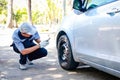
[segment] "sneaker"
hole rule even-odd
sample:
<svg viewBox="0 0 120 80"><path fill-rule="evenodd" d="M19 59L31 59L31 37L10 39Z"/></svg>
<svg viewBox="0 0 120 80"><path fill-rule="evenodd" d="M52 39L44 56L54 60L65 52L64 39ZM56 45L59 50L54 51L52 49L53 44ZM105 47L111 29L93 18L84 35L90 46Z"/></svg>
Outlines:
<svg viewBox="0 0 120 80"><path fill-rule="evenodd" d="M33 61L30 61L27 57L27 61L26 64L31 65L35 65L31 62Z"/></svg>
<svg viewBox="0 0 120 80"><path fill-rule="evenodd" d="M27 68L26 64L22 65L24 64L20 64L19 67L21 70L26 70Z"/></svg>

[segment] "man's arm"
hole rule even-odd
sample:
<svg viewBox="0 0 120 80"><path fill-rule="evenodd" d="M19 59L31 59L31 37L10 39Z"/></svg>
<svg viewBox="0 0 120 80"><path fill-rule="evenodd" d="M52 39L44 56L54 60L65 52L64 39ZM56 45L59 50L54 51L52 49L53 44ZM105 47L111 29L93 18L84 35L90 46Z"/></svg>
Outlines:
<svg viewBox="0 0 120 80"><path fill-rule="evenodd" d="M35 46L28 48L26 48L20 51L22 55L25 55L30 53L40 48L40 45L35 45Z"/></svg>
<svg viewBox="0 0 120 80"><path fill-rule="evenodd" d="M42 41L40 39L37 39L35 40L38 44Z"/></svg>
<svg viewBox="0 0 120 80"><path fill-rule="evenodd" d="M21 52L22 55L25 55L30 53L40 48L39 42L40 44L41 41L39 37L38 39L34 40L39 44L32 47L23 49Z"/></svg>

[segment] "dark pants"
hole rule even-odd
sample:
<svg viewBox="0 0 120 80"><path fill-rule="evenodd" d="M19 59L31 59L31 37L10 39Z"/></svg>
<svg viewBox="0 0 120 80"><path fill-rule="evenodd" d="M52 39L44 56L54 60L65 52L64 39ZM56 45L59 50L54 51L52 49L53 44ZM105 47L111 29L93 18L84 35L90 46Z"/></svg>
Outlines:
<svg viewBox="0 0 120 80"><path fill-rule="evenodd" d="M20 53L20 58L19 63L22 64L26 64L27 58L31 61L37 59L47 56L47 50L44 48L40 48L38 49L33 52L26 55L22 55L16 47L14 43L13 46L13 50L18 53ZM36 45L36 44L32 42L34 41L25 40L27 41L23 42L24 47L27 48L31 47Z"/></svg>

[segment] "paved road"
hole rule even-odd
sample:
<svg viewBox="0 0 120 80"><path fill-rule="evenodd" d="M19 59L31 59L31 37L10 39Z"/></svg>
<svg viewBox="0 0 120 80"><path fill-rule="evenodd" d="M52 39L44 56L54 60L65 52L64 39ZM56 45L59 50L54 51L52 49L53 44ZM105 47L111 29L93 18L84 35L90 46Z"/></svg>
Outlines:
<svg viewBox="0 0 120 80"><path fill-rule="evenodd" d="M18 69L18 63L19 55L17 53L13 52L12 48L10 47L9 46L12 41L11 39L11 35L13 30L0 30L0 80L120 80L120 79L119 79L115 77L100 71L90 67L82 67L84 68L79 67L77 70L73 71L68 71L61 69L61 68L58 63L57 58L57 54L55 46L55 37L54 39L53 35L50 35L51 38L50 43L46 48L47 49L49 54L48 55L47 57L37 60L33 61L34 63L34 65L29 67L29 69L23 71ZM44 37L48 35L46 34L42 35L44 36Z"/></svg>

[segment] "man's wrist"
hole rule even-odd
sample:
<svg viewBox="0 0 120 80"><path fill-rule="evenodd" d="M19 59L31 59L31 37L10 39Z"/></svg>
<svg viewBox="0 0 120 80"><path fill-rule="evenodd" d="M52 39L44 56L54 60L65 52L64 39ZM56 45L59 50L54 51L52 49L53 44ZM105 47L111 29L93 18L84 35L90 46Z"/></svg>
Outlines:
<svg viewBox="0 0 120 80"><path fill-rule="evenodd" d="M41 48L40 44L36 45L39 47L37 48Z"/></svg>

